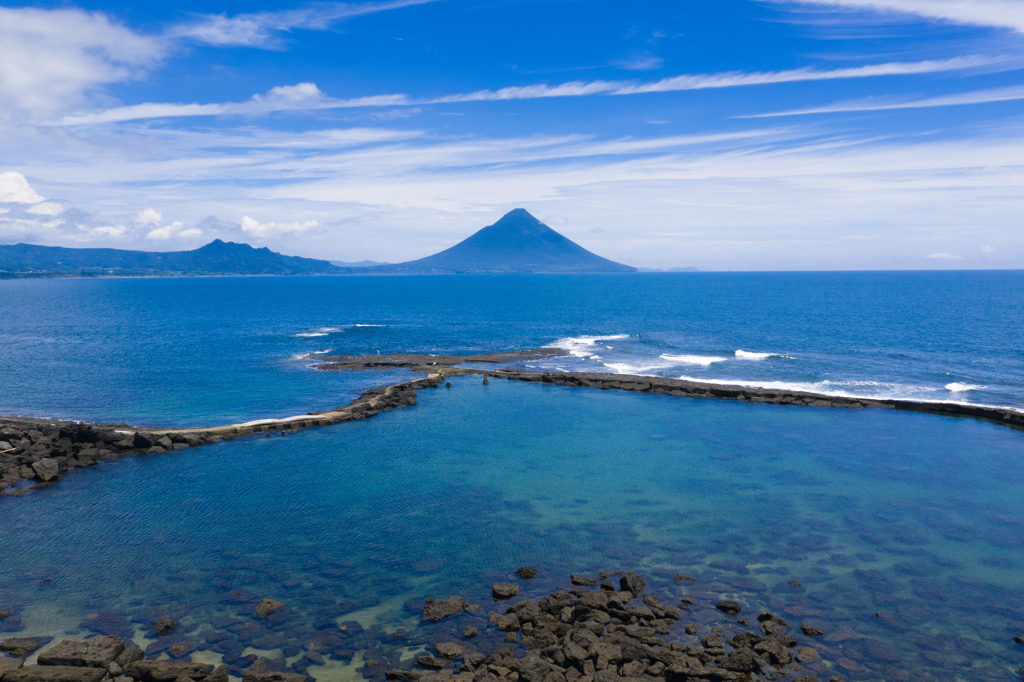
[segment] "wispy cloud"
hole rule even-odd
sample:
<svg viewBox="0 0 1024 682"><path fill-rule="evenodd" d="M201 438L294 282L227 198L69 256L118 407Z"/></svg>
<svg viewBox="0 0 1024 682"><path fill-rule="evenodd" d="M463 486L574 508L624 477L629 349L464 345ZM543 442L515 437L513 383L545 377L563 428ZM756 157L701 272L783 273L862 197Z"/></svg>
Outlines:
<svg viewBox="0 0 1024 682"><path fill-rule="evenodd" d="M1005 28L1024 33L1024 5L1018 0L768 0L783 4L797 4L893 13L906 13L954 23Z"/></svg>
<svg viewBox="0 0 1024 682"><path fill-rule="evenodd" d="M577 81L556 85L540 84L471 92L418 100L406 94L379 95L347 99L331 98L312 83L275 87L265 95L255 95L246 102L212 103L148 103L69 115L57 121L58 125L82 125L157 118L228 115L258 115L272 112L375 107L386 107L590 96L617 96L766 85L785 83L909 75L961 70L994 64L998 59L975 56L948 59L890 63L826 70L807 68L769 72L729 72L717 74L682 75L650 82L628 81Z"/></svg>
<svg viewBox="0 0 1024 682"><path fill-rule="evenodd" d="M315 30L328 30L337 22L348 18L441 1L439 0L393 0L385 2L355 3L319 3L300 9L272 12L261 12L229 16L225 14L213 15L200 15L191 20L168 28L167 35L174 38L185 38L211 45L222 47L235 46L254 47L266 49L282 49L284 44L280 34L298 29Z"/></svg>
<svg viewBox="0 0 1024 682"><path fill-rule="evenodd" d="M742 116L735 118L763 118L832 113L877 111L954 106L1024 100L1024 86L1010 87L977 91L902 101L871 98L849 101L821 107L816 107Z"/></svg>

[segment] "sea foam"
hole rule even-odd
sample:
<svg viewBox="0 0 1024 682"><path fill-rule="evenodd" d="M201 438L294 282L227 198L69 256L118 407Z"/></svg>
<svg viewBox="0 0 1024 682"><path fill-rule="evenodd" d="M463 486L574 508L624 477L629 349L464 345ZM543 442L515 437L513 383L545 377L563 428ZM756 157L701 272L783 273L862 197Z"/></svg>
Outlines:
<svg viewBox="0 0 1024 682"><path fill-rule="evenodd" d="M704 366L706 367L718 362L723 362L728 359L724 357L714 356L680 355L661 354L661 358L677 364L687 364Z"/></svg>
<svg viewBox="0 0 1024 682"><path fill-rule="evenodd" d="M614 335L569 337L557 340L548 345L549 348L558 348L566 351L574 357L594 357L593 348L598 341L616 340L629 338L629 334L618 334ZM605 348L611 348L609 345Z"/></svg>
<svg viewBox="0 0 1024 682"><path fill-rule="evenodd" d="M959 393L980 390L987 388L987 386L969 384L957 382L946 384L945 387L948 391Z"/></svg>

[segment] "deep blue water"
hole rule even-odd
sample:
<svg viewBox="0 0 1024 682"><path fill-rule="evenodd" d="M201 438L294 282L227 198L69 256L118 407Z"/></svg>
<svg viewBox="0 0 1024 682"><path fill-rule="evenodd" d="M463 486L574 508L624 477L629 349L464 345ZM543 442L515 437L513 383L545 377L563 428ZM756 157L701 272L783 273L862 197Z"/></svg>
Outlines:
<svg viewBox="0 0 1024 682"><path fill-rule="evenodd" d="M356 679L366 658L406 659L435 635L472 623L485 630L489 585L526 563L543 569L523 594L537 597L575 573L634 568L665 596L734 597L748 613L769 607L793 622L813 618L856 635L815 645L845 679L1015 680L1024 652L1011 638L1024 632L1024 433L984 422L881 410L830 410L573 389L465 377L444 388L421 390L417 407L284 437L250 438L153 457L127 457L67 476L56 486L18 498L0 498L0 607L16 610L0 629L28 636L117 632L149 644L144 632L158 616L179 617L196 658L216 662L244 652L280 657L297 666L305 652L318 651L329 659L307 671L322 682ZM1024 406L1020 273L847 274L204 279L0 282L0 412L154 424L208 424L338 406L366 387L402 379L406 373L316 372L295 356L328 349L337 353L497 351L558 343L580 354L550 361L550 367L664 365L664 356L726 357L712 363L650 367L647 372L727 380L799 383L842 382L842 389L952 398L949 382L986 386L955 399ZM460 594L485 606L453 623L422 627L406 601ZM266 596L285 602L288 619L268 628L252 617L252 600ZM337 622L355 621L368 630L339 650L322 639ZM210 632L229 632L238 646L225 656L204 644ZM714 612L691 614L705 635ZM667 578L679 570L699 579L683 586ZM738 359L735 350L790 356Z"/></svg>

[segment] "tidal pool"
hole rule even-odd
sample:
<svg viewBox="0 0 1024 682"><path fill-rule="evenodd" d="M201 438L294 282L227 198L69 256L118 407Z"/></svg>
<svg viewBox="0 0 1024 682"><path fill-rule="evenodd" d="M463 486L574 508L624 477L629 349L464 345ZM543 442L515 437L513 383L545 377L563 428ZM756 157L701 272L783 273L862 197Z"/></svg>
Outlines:
<svg viewBox="0 0 1024 682"><path fill-rule="evenodd" d="M0 626L5 633L56 636L100 632L133 637L155 655L174 641L189 643L194 659L242 666L248 653L281 659L323 682L359 679L368 658L395 663L424 648L431 636L471 621L485 628L490 585L525 564L542 570L521 595L538 596L568 582L568 574L629 569L647 577L661 594L736 599L748 614L769 608L792 621L822 620L833 635L815 643L830 666L841 658L850 664L835 672L852 679L1013 680L1024 656L1012 636L1024 634L1024 467L1024 433L984 422L879 410L837 410L765 405L525 384L465 377L446 388L420 390L418 406L365 420L283 436L249 438L164 455L127 457L67 476L54 487L0 502L0 608L15 611ZM484 608L443 625L420 625L421 599L461 594ZM255 617L252 606L264 596L286 604L279 617L268 622ZM183 623L174 637L155 640L147 634L163 614ZM676 571L698 578L690 584L671 581Z"/></svg>

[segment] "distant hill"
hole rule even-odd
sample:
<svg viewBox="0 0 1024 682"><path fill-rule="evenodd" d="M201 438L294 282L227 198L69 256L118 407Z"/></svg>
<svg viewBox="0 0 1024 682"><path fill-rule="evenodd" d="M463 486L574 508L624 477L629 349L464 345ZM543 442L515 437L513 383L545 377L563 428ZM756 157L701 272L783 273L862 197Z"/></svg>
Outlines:
<svg viewBox="0 0 1024 682"><path fill-rule="evenodd" d="M361 268L382 265L388 265L388 263L369 260L366 260L354 262L338 261L333 260L329 262L333 265L343 268L349 267L350 268Z"/></svg>
<svg viewBox="0 0 1024 682"><path fill-rule="evenodd" d="M524 209L515 209L504 216L496 223L480 230L454 246L431 256L410 262L365 268L363 272L380 274L537 272L554 273L611 272L636 272L635 268L600 257L578 245L541 222Z"/></svg>
<svg viewBox="0 0 1024 682"><path fill-rule="evenodd" d="M345 272L327 261L282 255L265 248L255 248L249 245L223 241L218 239L198 249L178 252L150 252L97 248L67 248L19 244L0 247L0 277L123 276L172 275L270 275L335 274Z"/></svg>

